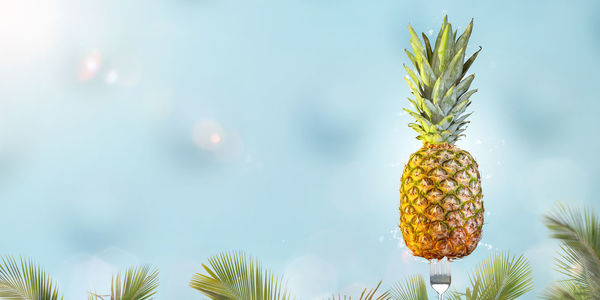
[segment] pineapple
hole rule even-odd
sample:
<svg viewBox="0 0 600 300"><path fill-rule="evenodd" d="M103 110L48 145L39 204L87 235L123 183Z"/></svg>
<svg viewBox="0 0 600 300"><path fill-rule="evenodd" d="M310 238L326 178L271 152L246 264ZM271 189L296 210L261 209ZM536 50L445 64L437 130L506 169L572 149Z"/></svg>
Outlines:
<svg viewBox="0 0 600 300"><path fill-rule="evenodd" d="M452 30L452 26L445 17L433 49L426 35L422 33L424 45L409 24L410 41L414 54L405 50L418 73L405 66L408 74L405 78L415 99L408 98L415 110L404 109L417 121L408 125L418 133L417 139L423 141L423 147L411 155L402 173L400 192L400 227L404 241L413 254L427 259L460 258L468 255L476 248L481 237L484 213L480 175L477 162L467 151L458 148L453 144L462 136L468 122L466 118L472 113L464 113L470 103L470 98L477 90L469 90L474 74L464 77L482 47L465 61L465 53L473 24L472 20L462 35L456 39L457 32Z"/></svg>

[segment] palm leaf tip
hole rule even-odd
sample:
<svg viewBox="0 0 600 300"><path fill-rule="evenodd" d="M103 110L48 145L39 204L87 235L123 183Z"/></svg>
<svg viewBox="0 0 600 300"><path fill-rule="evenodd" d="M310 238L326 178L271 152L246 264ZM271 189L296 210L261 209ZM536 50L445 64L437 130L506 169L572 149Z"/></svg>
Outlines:
<svg viewBox="0 0 600 300"><path fill-rule="evenodd" d="M516 299L533 289L532 269L530 264L524 256L513 256L506 252L498 252L493 255L479 264L474 273L470 275L471 288L467 289L465 293L453 293L455 297L459 295L468 297L466 299Z"/></svg>
<svg viewBox="0 0 600 300"><path fill-rule="evenodd" d="M564 281L558 281L553 284L545 291L541 297L542 299L555 300L584 300L591 299L588 288L583 286L578 285L577 283L571 280Z"/></svg>
<svg viewBox="0 0 600 300"><path fill-rule="evenodd" d="M565 280L555 283L547 290L546 297L553 295L569 294L574 295L574 299L589 298L600 294L600 217L589 208L580 209L576 208L569 208L560 202L555 209L544 216L543 221L551 233L551 236L561 242L559 256L556 261L556 269L561 273L566 276ZM558 298L545 298L549 300Z"/></svg>
<svg viewBox="0 0 600 300"><path fill-rule="evenodd" d="M204 264L202 266L207 274L198 273L194 275L189 286L199 291L210 299L238 299L261 300L283 300L292 299L282 278L276 276L268 270L264 269L258 261L249 257L242 253L221 253L208 259L208 265Z"/></svg>
<svg viewBox="0 0 600 300"><path fill-rule="evenodd" d="M392 299L401 300L428 300L427 289L425 281L421 275L414 275L407 278L404 283L397 282L394 286L390 292Z"/></svg>
<svg viewBox="0 0 600 300"><path fill-rule="evenodd" d="M132 267L127 269L125 273L118 273L113 279L111 285L111 300L147 300L152 299L156 295L159 283L159 273L158 269L147 266L142 266L138 267Z"/></svg>
<svg viewBox="0 0 600 300"><path fill-rule="evenodd" d="M0 299L13 299L52 300L63 299L59 295L59 291L57 286L52 279L39 265L28 259L20 258L18 262L13 256L1 257L0 270Z"/></svg>
<svg viewBox="0 0 600 300"><path fill-rule="evenodd" d="M377 293L379 288L381 287L382 281L380 281L376 287L371 289L365 288L359 296L358 298L352 298L351 296L345 295L340 295L336 296L332 296L329 300L343 300L341 299L348 300L356 299L361 300L387 300L392 299L390 295L390 291L386 291L380 294Z"/></svg>

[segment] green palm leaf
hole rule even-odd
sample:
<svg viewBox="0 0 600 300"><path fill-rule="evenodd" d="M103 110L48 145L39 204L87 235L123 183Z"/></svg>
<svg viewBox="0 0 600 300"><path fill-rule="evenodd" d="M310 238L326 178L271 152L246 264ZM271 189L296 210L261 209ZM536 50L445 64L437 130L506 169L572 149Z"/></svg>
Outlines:
<svg viewBox="0 0 600 300"><path fill-rule="evenodd" d="M577 297L588 299L600 299L600 218L590 209L571 209L560 203L555 210L544 217L544 223L551 232L551 236L561 241L561 250L557 260L556 269L566 276L566 280L558 282L549 288L543 296L547 299L581 299ZM574 298L560 298L561 295L571 294Z"/></svg>
<svg viewBox="0 0 600 300"><path fill-rule="evenodd" d="M0 270L0 299L23 300L55 300L59 299L59 292L57 287L41 267L30 260L21 259L17 262L14 257L1 257Z"/></svg>
<svg viewBox="0 0 600 300"><path fill-rule="evenodd" d="M421 275L415 275L407 278L404 284L396 283L396 285L392 288L391 293L392 299L399 300L428 300L427 291L425 281Z"/></svg>
<svg viewBox="0 0 600 300"><path fill-rule="evenodd" d="M577 283L571 280L565 280L561 281L555 282L552 286L547 289L542 297L543 299L556 300L583 300L594 299L590 297L587 287L577 285Z"/></svg>
<svg viewBox="0 0 600 300"><path fill-rule="evenodd" d="M190 283L191 287L199 291L211 299L260 300L284 300L292 298L281 278L274 275L269 270L264 270L259 262L246 256L242 253L223 253L209 258L209 266L204 264L202 265L208 275L198 273L194 275Z"/></svg>
<svg viewBox="0 0 600 300"><path fill-rule="evenodd" d="M150 300L157 292L159 281L158 277L159 273L157 269L152 269L148 266L135 267L137 268L131 267L123 274L119 273L112 279L111 286L111 295L99 295L90 291L88 297L89 300L105 299L118 300Z"/></svg>
<svg viewBox="0 0 600 300"><path fill-rule="evenodd" d="M99 300L110 299L111 295L100 295L95 292L88 292L88 300Z"/></svg>
<svg viewBox="0 0 600 300"><path fill-rule="evenodd" d="M518 257L512 256L507 252L502 253L496 253L479 264L475 272L471 274L470 278L471 288L468 288L464 293L452 292L450 299L460 299L463 295L467 300L510 299L515 299L532 290L532 279L531 274L532 270L529 263L526 258L522 255Z"/></svg>
<svg viewBox="0 0 600 300"><path fill-rule="evenodd" d="M366 287L362 292L358 299L359 300L386 300L390 299L390 293L391 292L387 291L383 293L384 294L376 295L377 290L380 288L382 282L380 281L376 287L372 289L369 290L368 291ZM342 296L338 295L337 298L334 296L328 300L352 300L352 297L346 295Z"/></svg>

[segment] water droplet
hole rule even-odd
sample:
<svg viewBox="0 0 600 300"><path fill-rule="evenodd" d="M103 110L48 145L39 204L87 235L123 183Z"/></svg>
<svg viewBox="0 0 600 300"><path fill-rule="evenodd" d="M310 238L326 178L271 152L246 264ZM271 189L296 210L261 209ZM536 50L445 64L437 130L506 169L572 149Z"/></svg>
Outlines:
<svg viewBox="0 0 600 300"><path fill-rule="evenodd" d="M493 245L485 243L486 242L481 242L481 240L478 244L478 246L482 246L489 250L493 249Z"/></svg>

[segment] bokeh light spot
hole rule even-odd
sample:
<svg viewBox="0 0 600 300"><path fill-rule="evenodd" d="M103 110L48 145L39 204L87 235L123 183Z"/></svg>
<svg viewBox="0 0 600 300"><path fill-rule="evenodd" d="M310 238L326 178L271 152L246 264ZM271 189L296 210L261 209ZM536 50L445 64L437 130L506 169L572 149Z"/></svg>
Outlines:
<svg viewBox="0 0 600 300"><path fill-rule="evenodd" d="M102 60L101 55L99 51L95 50L86 55L81 63L79 70L79 74L78 76L81 81L88 81L94 78L97 74L101 67Z"/></svg>
<svg viewBox="0 0 600 300"><path fill-rule="evenodd" d="M114 69L112 69L107 72L105 80L107 84L112 85L116 83L117 83L119 77L118 72Z"/></svg>
<svg viewBox="0 0 600 300"><path fill-rule="evenodd" d="M221 136L217 133L213 133L210 137L210 139L213 144L217 144L221 142Z"/></svg>

